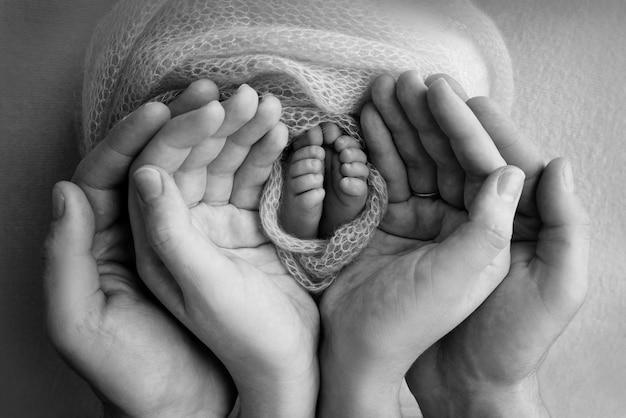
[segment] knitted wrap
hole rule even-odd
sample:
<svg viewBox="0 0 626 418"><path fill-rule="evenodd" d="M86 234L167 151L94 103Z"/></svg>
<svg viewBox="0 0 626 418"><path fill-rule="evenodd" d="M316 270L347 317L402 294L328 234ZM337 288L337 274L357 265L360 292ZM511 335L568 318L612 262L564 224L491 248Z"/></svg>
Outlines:
<svg viewBox="0 0 626 418"><path fill-rule="evenodd" d="M363 145L357 116L368 97L368 86L375 77L385 72L397 75L406 70L417 70L423 78L436 73L447 73L459 81L471 96L487 94L509 110L513 97L512 71L506 48L493 23L466 0L187 0L120 0L97 27L87 54L82 98L83 154L89 152L117 122L147 101L158 100L167 103L196 79L210 79L220 88L220 100L230 96L242 83L247 83L261 95L272 94L281 101L283 108L282 121L289 127L290 140L322 122L334 122ZM369 194L365 208L356 219L341 227L327 240L300 240L281 230L278 215L283 187L283 159L275 164L261 200L260 215L264 232L275 245L283 263L298 282L313 292L320 292L332 282L343 266L351 262L367 244L385 212L387 199L385 182L375 168L370 165Z"/></svg>

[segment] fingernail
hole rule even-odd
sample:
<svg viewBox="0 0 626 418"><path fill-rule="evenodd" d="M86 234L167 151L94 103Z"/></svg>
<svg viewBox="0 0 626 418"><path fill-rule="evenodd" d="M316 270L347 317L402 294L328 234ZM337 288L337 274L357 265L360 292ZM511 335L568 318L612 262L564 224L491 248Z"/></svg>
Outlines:
<svg viewBox="0 0 626 418"><path fill-rule="evenodd" d="M447 82L445 78L441 77L443 78L438 78L434 81L431 83L429 87L432 87L438 85L442 87L439 87L447 91L448 92L452 92L452 89L448 82Z"/></svg>
<svg viewBox="0 0 626 418"><path fill-rule="evenodd" d="M134 179L138 192L142 200L146 203L148 203L162 194L163 188L161 176L159 172L151 168L141 168L135 172Z"/></svg>
<svg viewBox="0 0 626 418"><path fill-rule="evenodd" d="M465 104L465 100L461 97L455 91L445 78L438 78L432 83L429 88L431 88L435 85L438 85L440 92L444 94L448 98L457 102Z"/></svg>
<svg viewBox="0 0 626 418"><path fill-rule="evenodd" d="M569 192L574 193L575 191L575 184L573 178L573 172L571 164L568 160L566 162L563 169L563 180L565 185Z"/></svg>
<svg viewBox="0 0 626 418"><path fill-rule="evenodd" d="M65 210L65 198L60 189L58 185L55 185L52 192L52 202L53 220L57 220L63 217Z"/></svg>
<svg viewBox="0 0 626 418"><path fill-rule="evenodd" d="M161 102L153 101L149 102L148 102L142 105L141 107L145 108L143 109L154 107L161 106L162 104Z"/></svg>
<svg viewBox="0 0 626 418"><path fill-rule="evenodd" d="M247 84L243 84L238 88L237 92L240 92L246 88L249 87Z"/></svg>
<svg viewBox="0 0 626 418"><path fill-rule="evenodd" d="M221 103L217 100L214 100L204 105L205 110L206 109L212 111L214 111L219 108L223 108L222 107Z"/></svg>
<svg viewBox="0 0 626 418"><path fill-rule="evenodd" d="M522 171L518 169L506 169L499 177L497 189L498 193L505 201L514 202L518 199L521 193L525 177Z"/></svg>

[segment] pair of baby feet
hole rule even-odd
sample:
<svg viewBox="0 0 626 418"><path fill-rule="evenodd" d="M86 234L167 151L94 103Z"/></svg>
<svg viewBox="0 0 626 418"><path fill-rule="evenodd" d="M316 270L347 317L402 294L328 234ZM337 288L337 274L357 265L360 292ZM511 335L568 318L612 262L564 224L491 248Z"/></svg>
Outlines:
<svg viewBox="0 0 626 418"><path fill-rule="evenodd" d="M364 208L368 193L367 179L369 172L366 154L355 139L342 133L338 126L332 123L324 123L313 128L294 140L286 162L284 188L279 218L282 228L291 235L304 239L325 238L331 235L339 227L355 218Z"/></svg>

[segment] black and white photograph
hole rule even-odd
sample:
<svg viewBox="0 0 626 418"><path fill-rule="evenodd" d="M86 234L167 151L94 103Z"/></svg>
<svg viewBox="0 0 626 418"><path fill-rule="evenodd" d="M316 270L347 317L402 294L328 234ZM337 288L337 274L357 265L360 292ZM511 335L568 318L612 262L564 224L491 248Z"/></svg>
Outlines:
<svg viewBox="0 0 626 418"><path fill-rule="evenodd" d="M617 0L3 0L0 11L0 418L437 418L441 417L618 418L626 416L626 110L626 1Z"/></svg>

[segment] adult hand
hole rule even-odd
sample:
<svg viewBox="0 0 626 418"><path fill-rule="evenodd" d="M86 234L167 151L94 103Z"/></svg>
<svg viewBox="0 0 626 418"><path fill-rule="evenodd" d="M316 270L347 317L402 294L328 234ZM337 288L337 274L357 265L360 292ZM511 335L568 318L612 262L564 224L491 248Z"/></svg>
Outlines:
<svg viewBox="0 0 626 418"><path fill-rule="evenodd" d="M548 416L537 388L537 372L550 347L563 331L583 303L587 287L588 241L589 228L586 213L575 193L571 166L563 159L555 159L544 169L543 161L532 144L523 139L509 117L486 97L472 98L465 104L451 95L446 98L435 97L429 92L430 110L441 127L439 141L445 141L446 134L451 139L463 132L464 141L458 145L468 149L485 150L481 160L474 159L474 171L482 171L501 154L508 163L522 168L526 173L527 183L521 198L511 250L511 268L505 279L478 309L466 320L434 345L416 361L406 378L425 416ZM409 88L414 83L406 78L398 83L398 88ZM485 144L492 143L497 146L499 154ZM464 93L451 81L462 98ZM454 109L444 108L451 103Z"/></svg>
<svg viewBox="0 0 626 418"><path fill-rule="evenodd" d="M314 416L318 388L317 344L319 323L317 307L307 292L296 283L280 262L273 246L262 233L258 211L261 190L287 142L287 128L278 121L281 113L280 101L269 96L259 103L256 91L245 85L222 106L214 103L170 121L144 150L133 165L130 198L130 211L140 276L166 307L221 359L233 377L240 394L241 416Z"/></svg>
<svg viewBox="0 0 626 418"><path fill-rule="evenodd" d="M320 308L323 330L320 359L322 376L320 406L322 416L399 416L398 394L405 374L416 358L473 312L503 279L509 268L509 248L514 216L523 184L524 174L516 167L506 167L503 158L488 168L488 176L476 176L472 168L464 163L471 155L464 149L453 149L449 141L428 141L431 125L424 110L425 84L419 95L413 95L401 104L396 96L396 81L390 76L382 76L374 82L372 89L373 104L365 105L361 115L361 122L371 162L378 168L388 185L389 203L385 216L370 244L352 265L347 266L323 297ZM463 204L464 190L478 191L467 207Z"/></svg>
<svg viewBox="0 0 626 418"><path fill-rule="evenodd" d="M54 219L45 246L46 262L44 280L46 293L48 331L54 345L69 364L89 382L102 400L107 416L159 417L164 416L226 416L232 408L236 397L236 391L228 374L217 358L176 320L155 301L137 277L132 249L130 229L126 219L126 185L128 171L132 161L145 145L170 120L170 109L159 103L150 103L143 106L117 125L101 143L81 161L71 182L59 182L53 190ZM170 106L172 114L188 111L217 98L217 90L212 83L201 81L193 84Z"/></svg>

